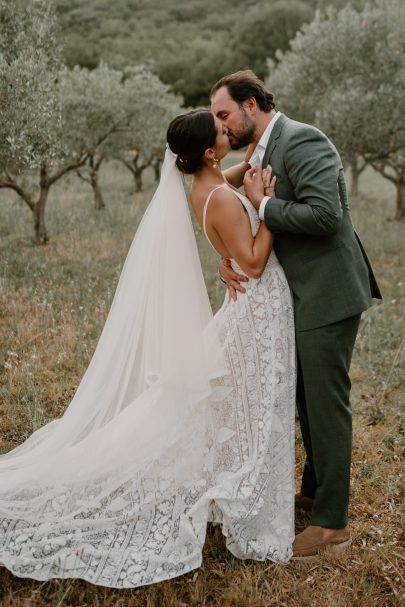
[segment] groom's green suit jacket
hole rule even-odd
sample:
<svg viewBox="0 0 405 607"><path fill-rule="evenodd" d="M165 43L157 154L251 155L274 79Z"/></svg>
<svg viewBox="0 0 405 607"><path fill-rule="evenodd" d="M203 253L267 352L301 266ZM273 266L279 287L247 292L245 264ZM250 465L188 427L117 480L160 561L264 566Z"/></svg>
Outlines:
<svg viewBox="0 0 405 607"><path fill-rule="evenodd" d="M273 128L261 166L271 165L276 176L276 195L266 204L264 217L267 227L275 233L274 250L284 270L294 297L296 329L300 331L328 325L360 313L370 307L372 298L382 298L370 264L352 223L342 163L336 148L322 132L311 126L294 121L281 114Z"/></svg>

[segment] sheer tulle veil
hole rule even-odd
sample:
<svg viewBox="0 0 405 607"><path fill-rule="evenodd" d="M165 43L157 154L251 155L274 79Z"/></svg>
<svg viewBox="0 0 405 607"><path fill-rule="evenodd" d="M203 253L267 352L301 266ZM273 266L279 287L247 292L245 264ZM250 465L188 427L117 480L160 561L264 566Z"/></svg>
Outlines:
<svg viewBox="0 0 405 607"><path fill-rule="evenodd" d="M89 486L98 487L95 496L99 502L100 490L107 496L129 479L134 479L171 449L175 455L177 443L193 445L187 462L175 457L172 472L175 478L187 478L203 453L198 451L198 444L203 445L204 424L209 423L205 415L204 401L212 392L212 378L225 372L221 349L214 335L207 330L212 314L199 260L195 237L181 174L175 166L176 157L167 146L159 185L137 230L122 271L108 317L92 359L71 403L63 416L35 432L25 443L0 458L0 518L19 515L26 521L33 520L38 522L47 510L46 503L55 493L87 488L87 498L92 495ZM58 515L70 519L80 511L80 503L73 502Z"/></svg>

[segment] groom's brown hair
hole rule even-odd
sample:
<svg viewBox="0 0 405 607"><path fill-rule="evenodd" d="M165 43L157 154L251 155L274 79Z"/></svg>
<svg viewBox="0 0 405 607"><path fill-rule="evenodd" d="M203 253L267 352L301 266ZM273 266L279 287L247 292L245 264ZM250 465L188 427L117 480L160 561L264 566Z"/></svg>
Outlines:
<svg viewBox="0 0 405 607"><path fill-rule="evenodd" d="M274 97L272 93L268 90L263 81L259 79L257 75L252 70L242 70L225 76L215 83L212 88L210 94L211 98L221 87L226 87L231 98L240 105L248 98L254 97L259 107L262 111L267 113L275 108Z"/></svg>

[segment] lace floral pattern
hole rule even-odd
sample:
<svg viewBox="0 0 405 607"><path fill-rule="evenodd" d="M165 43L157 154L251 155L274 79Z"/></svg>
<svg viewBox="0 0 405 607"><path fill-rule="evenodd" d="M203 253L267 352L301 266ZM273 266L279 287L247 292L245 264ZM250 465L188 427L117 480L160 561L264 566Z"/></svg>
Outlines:
<svg viewBox="0 0 405 607"><path fill-rule="evenodd" d="M250 279L246 294L238 297L236 302L227 303L227 298L214 320L226 346L232 375L233 394L212 408L217 429L216 456L216 471L228 466L240 472L239 482L232 487L233 503L216 499L211 509L211 519L220 522L227 539L227 547L236 557L262 560L285 561L290 558L293 535L293 481L294 455L293 451L295 386L295 349L292 298L284 273L274 253L272 253L261 279ZM249 216L254 236L260 224L257 212L246 197L237 193ZM244 273L234 260L231 264L237 272Z"/></svg>
<svg viewBox="0 0 405 607"><path fill-rule="evenodd" d="M126 588L149 584L180 575L200 566L208 519L220 524L229 550L238 558L285 562L290 559L294 528L293 442L295 387L295 353L292 298L282 269L273 252L261 279L251 279L246 294L229 304L226 297L222 307L212 320L209 329L218 334L225 350L229 373L214 380L216 390L203 411L196 411L189 423L188 436L136 478L101 476L93 484L41 487L37 491L20 489L13 497L13 504L22 504L9 513L2 507L0 519L0 561L18 576L44 580L52 578L81 578L107 587ZM171 474L174 459L184 458L188 465L183 478L173 478ZM251 221L253 235L257 232L259 221L256 212L245 197L240 195ZM192 457L203 454L204 467L193 470ZM201 434L201 428L208 416L210 423ZM31 516L26 517L28 503Z"/></svg>

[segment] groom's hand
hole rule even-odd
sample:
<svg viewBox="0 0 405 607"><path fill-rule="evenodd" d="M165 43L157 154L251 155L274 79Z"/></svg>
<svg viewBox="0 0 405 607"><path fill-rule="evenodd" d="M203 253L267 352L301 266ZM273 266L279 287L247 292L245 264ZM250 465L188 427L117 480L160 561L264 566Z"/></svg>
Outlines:
<svg viewBox="0 0 405 607"><path fill-rule="evenodd" d="M262 200L264 196L264 187L262 175L262 170L260 166L255 166L248 170L245 174L243 184L244 182L244 188L247 196L255 207L257 209L259 209Z"/></svg>
<svg viewBox="0 0 405 607"><path fill-rule="evenodd" d="M232 269L231 265L231 261L225 258L220 262L219 269L219 273L222 278L226 283L228 288L229 294L229 300L237 301L237 291L245 294L246 290L239 282L246 282L249 280L248 277L237 273Z"/></svg>

